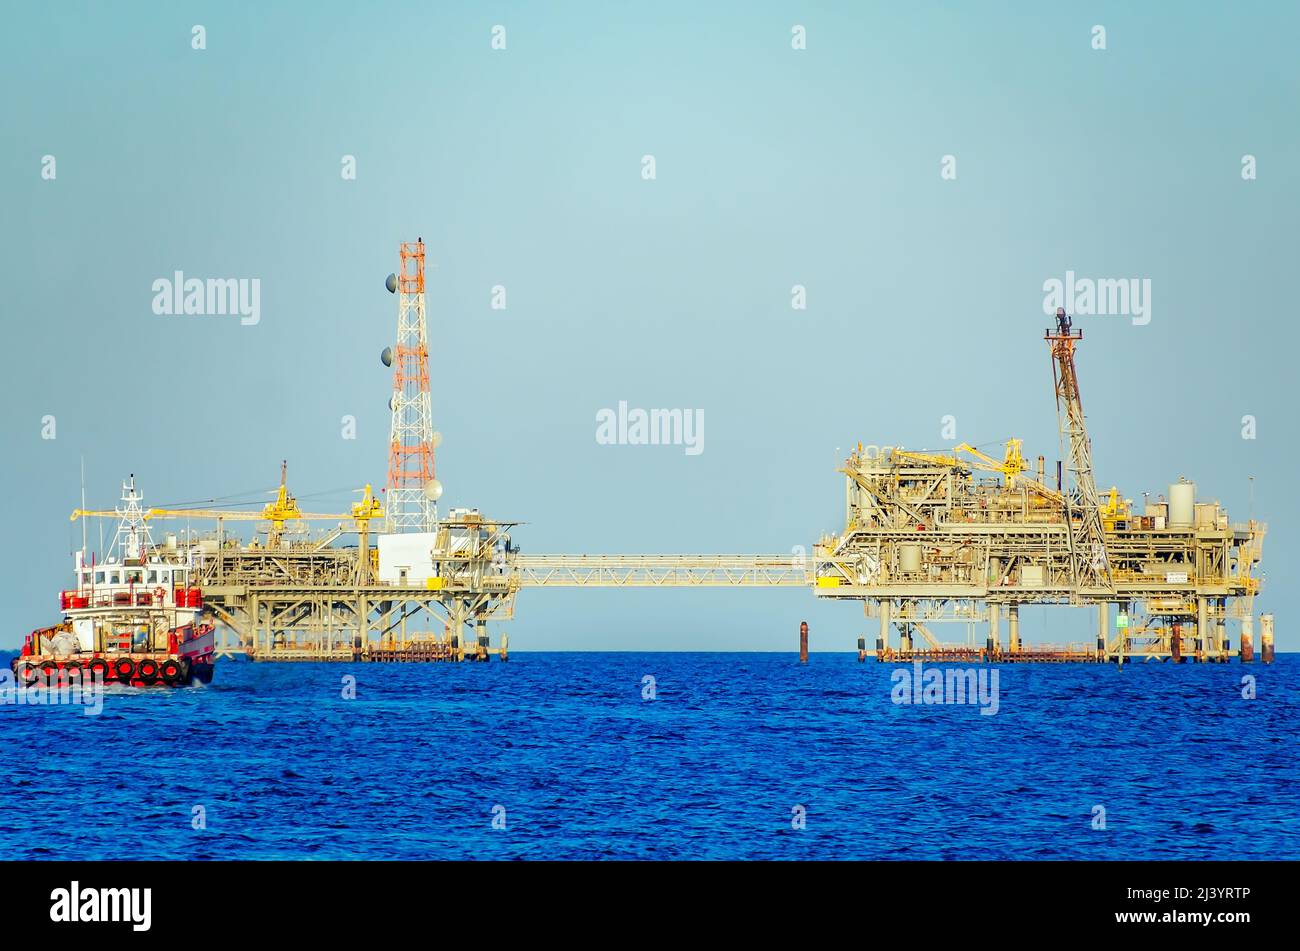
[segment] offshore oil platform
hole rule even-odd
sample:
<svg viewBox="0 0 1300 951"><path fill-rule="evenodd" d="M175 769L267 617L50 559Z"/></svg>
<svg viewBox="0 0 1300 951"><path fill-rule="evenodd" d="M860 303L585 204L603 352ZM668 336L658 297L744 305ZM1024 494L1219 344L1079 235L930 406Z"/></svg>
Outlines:
<svg viewBox="0 0 1300 951"><path fill-rule="evenodd" d="M1062 310L1044 336L1051 351L1063 457L1050 484L1042 455L1032 473L1019 440L1010 440L1000 461L967 444L939 453L859 446L846 461L846 523L841 533L823 538L806 555L621 555L523 554L511 537L519 522L494 520L471 508L452 508L440 518L434 454L442 439L432 426L425 302L425 249L422 239L400 245L400 268L385 283L398 300L397 339L380 357L393 370L388 471L382 503L368 484L347 513L306 513L288 489L284 465L276 498L261 509L153 508L144 518L215 522L215 531L169 533L162 544L171 560L187 565L187 583L200 589L205 612L219 623L221 654L243 653L257 661L423 661L508 659L508 637L499 623L513 619L517 592L529 587L811 587L818 597L863 601L865 617L879 619L874 655L880 661L1226 661L1233 655L1227 624L1237 624L1240 660L1254 660L1254 601L1265 526L1254 520L1234 525L1216 503L1196 500L1194 484L1181 480L1139 512L1113 488L1103 500L1096 487L1074 360L1081 334ZM1093 605L1099 617L1095 644L1025 645L1020 634L1020 607L1039 604ZM930 628L945 621L967 625L964 642L941 643ZM1261 659L1272 662L1272 616L1260 617ZM230 534L231 523L257 522L252 539ZM71 517L122 517L123 512L77 509ZM337 523L314 537L305 530L313 521ZM858 638L858 660L868 657L866 636ZM988 625L982 643L975 638L975 625ZM487 624L498 625L495 649Z"/></svg>
<svg viewBox="0 0 1300 951"><path fill-rule="evenodd" d="M1254 660L1253 601L1260 585L1253 568L1260 562L1266 526L1256 520L1234 525L1216 502L1196 501L1194 483L1181 479L1139 512L1113 486L1103 499L1097 490L1074 356L1083 335L1060 309L1045 336L1052 359L1058 417L1066 471L1056 462L1054 483L1048 484L1043 455L1031 474L1019 439L1008 440L1001 461L965 444L946 454L859 446L846 462L846 527L841 533L817 544L817 596L863 600L866 614L880 620L874 653L882 660L1116 661L1132 658L1223 662L1232 656L1227 622L1238 623L1240 659ZM1096 643L1026 646L1020 636L1020 607L1035 604L1093 605L1097 614ZM939 622L987 623L985 642L942 643L930 629ZM1265 663L1273 659L1273 617L1261 617L1261 650ZM1000 635L1004 615L1008 639Z"/></svg>

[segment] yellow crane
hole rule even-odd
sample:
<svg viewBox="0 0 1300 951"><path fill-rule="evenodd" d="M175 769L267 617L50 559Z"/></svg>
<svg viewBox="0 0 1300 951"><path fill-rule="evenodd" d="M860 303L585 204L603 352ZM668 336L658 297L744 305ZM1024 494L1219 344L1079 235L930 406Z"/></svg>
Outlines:
<svg viewBox="0 0 1300 951"><path fill-rule="evenodd" d="M356 522L359 538L359 554L357 566L358 584L369 584L369 576L372 568L370 554L368 550L368 529L371 518L384 518L384 513L378 499L373 497L371 484L365 484L363 498L352 505L352 516Z"/></svg>
<svg viewBox="0 0 1300 951"><path fill-rule="evenodd" d="M1001 472L1006 479L1008 488L1013 487L1016 477L1027 470L1028 466L1022 455L1022 439L1012 438L1006 441L1003 461L1001 463L971 445L963 443L955 448L954 452L965 452L980 460L984 464L978 467L990 471Z"/></svg>
<svg viewBox="0 0 1300 951"><path fill-rule="evenodd" d="M145 514L145 518L212 518L220 520L252 520L268 522L268 547L279 547L287 521L307 518L306 514L301 512L294 497L287 491L287 461L282 461L281 480L275 500L269 503L259 512L188 508L182 509L150 508ZM326 518L346 517L330 515Z"/></svg>
<svg viewBox="0 0 1300 951"><path fill-rule="evenodd" d="M289 521L320 521L353 519L361 536L362 555L364 560L370 519L385 517L379 499L374 498L371 485L364 486L362 499L352 505L350 513L317 513L303 512L294 497L287 489L287 462L282 462L281 482L275 499L258 511L194 508L150 508L143 515L143 519L182 518L268 522L268 547L280 547L286 526ZM82 517L120 517L121 513L115 510L94 510L76 509L71 516L72 522Z"/></svg>
<svg viewBox="0 0 1300 951"><path fill-rule="evenodd" d="M373 497L371 484L365 484L363 491L363 498L358 502L353 504L351 508L351 516L357 521L359 526L368 525L369 520L373 518L382 518L385 514L378 499Z"/></svg>
<svg viewBox="0 0 1300 951"><path fill-rule="evenodd" d="M953 456L934 453L896 449L892 451L894 457L908 460L921 462L926 464L952 467L969 468L970 464L966 461Z"/></svg>
<svg viewBox="0 0 1300 951"><path fill-rule="evenodd" d="M1117 520L1128 520L1131 510L1132 500L1121 498L1117 487L1111 486L1106 501L1102 504L1101 515L1105 530L1114 530Z"/></svg>
<svg viewBox="0 0 1300 951"><path fill-rule="evenodd" d="M953 455L899 450L894 450L895 456L929 464L958 467L1000 473L1005 477L1007 488L1013 488L1018 480L1038 494L1060 504L1064 504L1064 495L1033 479L1023 475L1029 468L1022 454L1023 439L1011 438L1005 442L1004 456L1001 462L967 443L963 443L952 449ZM959 458L955 453L965 453L974 459Z"/></svg>

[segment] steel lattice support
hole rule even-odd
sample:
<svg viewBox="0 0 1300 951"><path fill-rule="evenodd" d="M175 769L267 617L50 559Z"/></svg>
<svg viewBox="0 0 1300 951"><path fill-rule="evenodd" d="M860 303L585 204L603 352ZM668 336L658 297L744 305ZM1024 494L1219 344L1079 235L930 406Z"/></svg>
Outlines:
<svg viewBox="0 0 1300 951"><path fill-rule="evenodd" d="M425 251L423 241L401 244L401 268L397 278L398 308L397 336L393 354L393 390L391 404L390 452L385 507L389 532L432 531L437 520L435 480L434 447L428 357L425 294Z"/></svg>

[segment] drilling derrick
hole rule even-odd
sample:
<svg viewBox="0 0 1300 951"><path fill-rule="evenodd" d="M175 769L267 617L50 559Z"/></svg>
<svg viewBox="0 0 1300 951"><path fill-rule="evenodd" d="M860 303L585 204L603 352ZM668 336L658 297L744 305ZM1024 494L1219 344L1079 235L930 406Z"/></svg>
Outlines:
<svg viewBox="0 0 1300 951"><path fill-rule="evenodd" d="M442 489L435 478L434 455L435 437L432 422L425 307L425 251L422 238L413 243L403 242L400 249L401 271L389 279L388 288L398 294L398 320L395 347L385 360L393 365L389 466L386 491L387 526L390 532L428 532L434 530L437 519L436 501Z"/></svg>
<svg viewBox="0 0 1300 951"><path fill-rule="evenodd" d="M1082 407L1074 357L1075 346L1082 338L1082 331L1072 332L1072 321L1062 308L1057 308L1055 333L1050 329L1044 333L1052 355L1058 419L1063 449L1068 441L1068 467L1074 490L1064 493L1073 580L1076 590L1101 589L1113 592L1114 588L1106 547L1098 494L1094 477L1090 443Z"/></svg>

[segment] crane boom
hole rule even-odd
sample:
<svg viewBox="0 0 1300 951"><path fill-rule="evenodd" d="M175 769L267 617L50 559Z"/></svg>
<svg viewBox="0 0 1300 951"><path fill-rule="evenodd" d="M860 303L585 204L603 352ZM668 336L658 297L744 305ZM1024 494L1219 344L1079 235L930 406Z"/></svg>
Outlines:
<svg viewBox="0 0 1300 951"><path fill-rule="evenodd" d="M287 489L286 480L287 465L282 462L282 473L276 499L263 507L261 511L231 510L196 508L151 508L141 514L141 519L146 522L153 519L206 519L242 521L263 521L269 523L267 530L269 547L278 547L284 534L286 523L292 521L354 520L364 549L370 520L385 518L385 513L378 499L374 498L371 485L364 486L362 501L352 504L350 513L317 513L303 512ZM70 517L71 521L89 517L122 517L123 512L116 510L89 510L80 508L73 511Z"/></svg>

